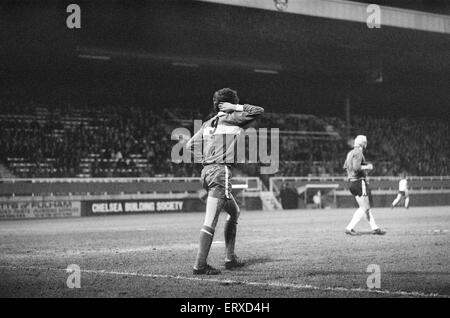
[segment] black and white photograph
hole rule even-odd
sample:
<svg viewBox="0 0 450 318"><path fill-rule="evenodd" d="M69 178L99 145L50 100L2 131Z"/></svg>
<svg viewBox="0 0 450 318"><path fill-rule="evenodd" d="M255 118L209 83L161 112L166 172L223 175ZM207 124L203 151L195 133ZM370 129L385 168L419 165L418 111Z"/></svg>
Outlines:
<svg viewBox="0 0 450 318"><path fill-rule="evenodd" d="M279 313L280 303L295 305L300 299L347 298L450 298L450 0L3 0L0 4L0 298L132 298L163 299L166 312L214 315L233 313Z"/></svg>

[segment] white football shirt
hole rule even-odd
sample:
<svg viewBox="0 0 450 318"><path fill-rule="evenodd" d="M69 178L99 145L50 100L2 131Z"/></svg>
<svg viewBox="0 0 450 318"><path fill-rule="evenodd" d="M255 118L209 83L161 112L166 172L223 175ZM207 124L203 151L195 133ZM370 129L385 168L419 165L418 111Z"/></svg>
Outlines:
<svg viewBox="0 0 450 318"><path fill-rule="evenodd" d="M399 182L399 191L407 191L407 180L405 179L401 179Z"/></svg>

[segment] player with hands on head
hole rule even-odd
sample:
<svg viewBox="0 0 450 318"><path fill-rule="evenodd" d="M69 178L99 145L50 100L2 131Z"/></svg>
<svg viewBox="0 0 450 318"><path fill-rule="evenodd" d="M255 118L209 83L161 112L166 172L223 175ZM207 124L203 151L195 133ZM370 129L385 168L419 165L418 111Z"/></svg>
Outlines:
<svg viewBox="0 0 450 318"><path fill-rule="evenodd" d="M224 229L226 258L225 259L225 269L231 269L241 267L245 264L234 253L238 221L240 213L240 209L232 193L231 176L231 169L234 159L234 150L238 137L246 126L264 113L264 108L256 106L239 104L239 99L236 92L229 88L224 88L215 92L213 96L213 105L215 116L204 123L200 129L186 144L188 150L191 150L203 165L201 180L203 187L207 192L206 207L206 212L203 225L200 232L200 241L197 255L193 270L193 275L214 275L219 274L220 270L213 267L207 263L207 259L213 239L215 230L220 212L224 209L228 214ZM201 147L194 146L200 143Z"/></svg>

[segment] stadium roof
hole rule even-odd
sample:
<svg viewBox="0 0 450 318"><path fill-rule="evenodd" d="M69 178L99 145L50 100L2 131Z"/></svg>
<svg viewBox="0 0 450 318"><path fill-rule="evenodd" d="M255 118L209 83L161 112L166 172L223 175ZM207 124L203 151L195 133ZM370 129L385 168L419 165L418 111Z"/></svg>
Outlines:
<svg viewBox="0 0 450 318"><path fill-rule="evenodd" d="M447 0L352 0L352 1L365 3L368 4L376 4L380 5L406 9L440 14L450 15L450 2Z"/></svg>
<svg viewBox="0 0 450 318"><path fill-rule="evenodd" d="M367 23L369 17L375 10L379 10L380 14L380 26L387 26L404 28L422 31L434 32L450 34L450 16L389 6L382 6L352 1L340 0L238 0L198 0L200 1L252 8L274 11L280 11L285 13L312 16L330 19Z"/></svg>
<svg viewBox="0 0 450 318"><path fill-rule="evenodd" d="M375 82L382 78L384 84L401 83L407 87L435 86L450 82L450 35L442 32L434 32L384 25L380 28L369 29L365 23L303 14L291 14L275 9L265 10L200 1L136 1L78 1L82 11L82 27L78 30L69 30L64 26L67 15L65 5L59 1L32 2L25 5L20 2L3 3L0 33L3 48L0 52L0 67L3 71L28 73L31 69L64 74L89 62L108 63L105 67L119 61L141 65L163 65L169 68L178 67L195 70L210 69L216 72L226 69L234 69L248 73L260 72L261 76L288 73L307 82L313 81L327 84L324 80L363 83L369 78ZM258 0L258 3L269 3L274 9L274 0ZM447 19L440 14L430 14L435 17ZM337 5L345 2L326 0ZM292 8L295 0L290 0L288 8ZM442 92L439 99L449 98ZM246 0L247 4L255 1Z"/></svg>
<svg viewBox="0 0 450 318"><path fill-rule="evenodd" d="M257 69L292 72L347 78L360 75L382 67L386 78L394 78L422 73L441 73L445 70L450 71L450 43L448 34L422 31L382 25L381 29L369 29L365 23L306 15L290 14L275 11L274 0L238 1L252 5L256 3L273 6L273 11L193 1L159 1L148 3L144 1L126 2L79 2L82 9L82 29L69 31L65 26L66 11L61 2L38 5L11 4L3 13L1 33L4 50L0 54L5 67L36 67L40 62L47 67L66 65L80 54L86 56L93 56L100 51L114 58L125 58L160 63L177 63L183 65L201 65L247 69L251 71ZM295 10L295 3L308 4L309 0L290 0L287 10ZM338 7L343 3L355 3L347 1L314 0L315 3L326 2ZM213 0L230 3L237 0ZM350 9L341 12L353 15ZM446 18L441 15L430 15L442 19ZM319 7L309 7L317 11Z"/></svg>

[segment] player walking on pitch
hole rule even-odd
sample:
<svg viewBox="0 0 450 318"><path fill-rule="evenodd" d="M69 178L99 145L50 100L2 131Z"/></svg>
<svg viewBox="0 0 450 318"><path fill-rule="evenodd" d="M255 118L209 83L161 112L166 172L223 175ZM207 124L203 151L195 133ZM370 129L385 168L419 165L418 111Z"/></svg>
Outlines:
<svg viewBox="0 0 450 318"><path fill-rule="evenodd" d="M392 203L391 208L393 209L400 201L404 196L404 205L407 210L409 207L409 201L408 182L406 176L404 176L399 182L399 189L398 194L396 198Z"/></svg>
<svg viewBox="0 0 450 318"><path fill-rule="evenodd" d="M354 149L350 151L347 155L344 167L347 171L348 179L350 183L349 191L354 195L359 207L355 212L350 222L346 228L345 233L349 235L355 235L357 234L354 228L363 217L365 214L370 226L373 234L382 235L386 233L386 232L382 230L376 225L375 220L370 210L371 199L371 195L366 178L366 171L374 169L373 168L372 164L366 164L363 152L367 145L367 138L363 135L359 135L355 138L354 145Z"/></svg>
<svg viewBox="0 0 450 318"><path fill-rule="evenodd" d="M208 193L206 205L206 213L203 226L200 232L200 240L198 252L193 269L193 274L198 275L202 274L211 275L221 274L219 270L209 265L207 259L213 239L216 226L220 212L224 209L228 214L224 229L226 255L225 262L225 268L230 269L243 266L243 262L239 261L234 252L237 227L240 210L231 192L231 173L230 168L234 158L234 148L238 136L246 125L253 121L265 111L262 107L247 105L240 105L236 91L228 88L224 88L215 92L213 96L213 105L216 115L203 124L201 128L186 144L187 148L194 152L194 156L200 157L203 165L201 176L203 186ZM203 149L199 150L199 142Z"/></svg>

